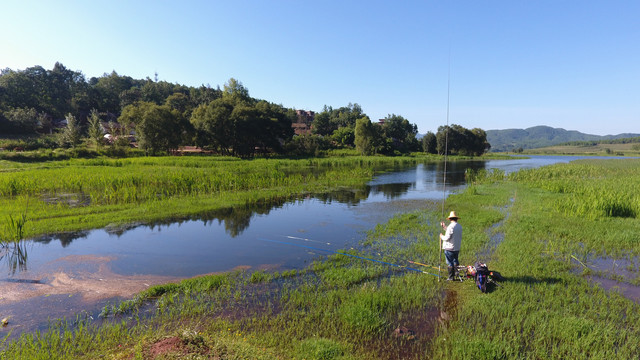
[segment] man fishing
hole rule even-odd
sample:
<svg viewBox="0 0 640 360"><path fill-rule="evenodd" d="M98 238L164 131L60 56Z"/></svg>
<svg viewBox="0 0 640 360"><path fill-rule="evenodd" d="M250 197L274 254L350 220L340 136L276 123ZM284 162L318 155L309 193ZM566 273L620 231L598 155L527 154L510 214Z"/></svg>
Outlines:
<svg viewBox="0 0 640 360"><path fill-rule="evenodd" d="M441 246L444 252L448 269L448 280L454 280L456 276L457 268L459 264L458 258L458 254L460 250L462 237L462 227L458 222L458 217L454 210L452 211L447 219L450 220L450 224L446 227L444 222L441 222L442 228L446 230L444 234L440 234Z"/></svg>

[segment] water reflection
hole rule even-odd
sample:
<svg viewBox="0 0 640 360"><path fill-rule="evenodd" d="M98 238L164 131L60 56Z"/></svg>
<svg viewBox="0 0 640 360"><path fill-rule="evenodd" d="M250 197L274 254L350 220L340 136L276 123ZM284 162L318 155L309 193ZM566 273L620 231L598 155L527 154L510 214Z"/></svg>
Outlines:
<svg viewBox="0 0 640 360"><path fill-rule="evenodd" d="M32 239L36 242L44 244L48 244L53 241L58 240L63 248L69 246L74 240L88 236L89 231L77 231L73 232L58 233L54 235L44 235L34 239Z"/></svg>
<svg viewBox="0 0 640 360"><path fill-rule="evenodd" d="M240 236L250 225L251 219L258 215L268 215L271 211L281 208L287 204L314 199L326 204L337 203L354 206L367 199L374 187L368 185L364 187L318 194L309 194L302 196L276 197L269 199L262 199L242 205L209 211L195 216L177 219L173 218L146 224L139 223L107 228L107 232L118 237L135 228L146 228L153 230L162 226L180 225L186 222L201 221L206 227L216 222L224 228L227 234L233 238ZM46 245L54 241L59 241L62 247L68 247L74 240L86 238L91 231L79 231L40 236L32 240ZM375 192L381 192L388 194L402 195L407 192L411 184L389 184L382 187L376 187Z"/></svg>
<svg viewBox="0 0 640 360"><path fill-rule="evenodd" d="M23 241L19 241L15 242L6 242L0 243L0 262L5 262L7 266L9 276L10 275L14 275L18 272L27 271L27 261L28 257L27 246L27 242Z"/></svg>

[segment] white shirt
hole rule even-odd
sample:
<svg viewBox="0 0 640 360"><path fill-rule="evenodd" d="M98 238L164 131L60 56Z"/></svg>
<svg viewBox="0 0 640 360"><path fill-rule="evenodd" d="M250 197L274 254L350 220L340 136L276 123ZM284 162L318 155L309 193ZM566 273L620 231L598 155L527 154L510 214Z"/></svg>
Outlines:
<svg viewBox="0 0 640 360"><path fill-rule="evenodd" d="M442 249L450 251L460 251L462 236L462 226L455 221L451 221L451 222L447 228L445 234L439 234L442 241Z"/></svg>

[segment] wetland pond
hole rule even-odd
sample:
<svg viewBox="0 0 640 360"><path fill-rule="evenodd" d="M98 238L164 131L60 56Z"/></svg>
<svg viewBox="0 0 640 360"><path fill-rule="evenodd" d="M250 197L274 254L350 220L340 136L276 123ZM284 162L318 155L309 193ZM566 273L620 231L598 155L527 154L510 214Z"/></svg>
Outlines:
<svg viewBox="0 0 640 360"><path fill-rule="evenodd" d="M300 269L333 251L356 247L367 231L397 213L417 210L442 201L442 197L465 187L465 169L499 169L510 172L579 159L565 156L533 156L527 159L448 162L445 187L444 163L418 164L410 167L387 169L361 188L299 198L281 199L203 214L200 218L154 224L132 225L126 228L107 228L69 234L61 234L25 240L0 254L0 317L8 317L14 336L22 332L46 328L48 319L73 318L80 312L95 317L104 305L128 298L154 284L170 282L199 275L240 269L255 270L279 270Z"/></svg>

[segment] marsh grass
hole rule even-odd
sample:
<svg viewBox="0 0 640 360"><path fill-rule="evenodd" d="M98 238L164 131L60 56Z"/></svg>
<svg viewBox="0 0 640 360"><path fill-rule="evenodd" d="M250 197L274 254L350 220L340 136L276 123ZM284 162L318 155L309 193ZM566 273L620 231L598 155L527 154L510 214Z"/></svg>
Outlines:
<svg viewBox="0 0 640 360"><path fill-rule="evenodd" d="M577 259L585 260L594 255L620 257L638 253L638 242L630 240L630 233L638 230L638 220L631 214L606 211L600 204L631 204L630 198L621 195L640 180L637 160L593 160L553 166L519 172L509 177L513 180L499 185L501 189L510 189L516 195L503 228L505 237L495 251L496 260L492 265L506 276L506 281L488 296L464 295L456 319L448 324L447 331L435 339L434 358L469 358L518 359L561 358L585 359L596 358L626 359L639 357L637 346L630 339L638 337L638 304L622 297L619 293L606 291L576 273ZM482 191L495 191L492 186L483 186Z"/></svg>
<svg viewBox="0 0 640 360"><path fill-rule="evenodd" d="M177 359L194 358L204 348L208 357L272 359L576 359L631 359L640 357L637 341L640 336L640 309L638 304L613 291L606 291L575 271L578 259L600 256L611 258L632 258L640 253L636 235L640 232L638 220L631 216L619 216L593 209L586 212L568 211L560 204L570 203L573 195L589 201L591 195L582 188L601 186L604 197L608 197L604 184L616 184L619 174L627 174L625 181L638 182L638 162L582 162L530 171L503 180L476 178L476 191L456 194L447 199L445 208L458 211L464 234L461 264L473 263L491 242L491 235L498 231L505 236L492 250L490 268L501 272L505 278L501 285L487 294L480 293L471 282L455 283L438 282L434 277L337 254L320 259L304 269L279 273L239 272L198 278L151 288L140 295L141 304L152 304L156 309L151 317L137 316L138 304L117 315L110 314L101 327L92 323L51 329L47 332L22 335L18 340L2 343L4 358L143 358L149 349L167 336L174 336L193 346L191 354L172 354ZM401 214L371 230L360 248L352 254L398 263L409 259L426 263L437 262L438 252L436 242L441 214L437 206L427 206L423 211ZM412 339L393 337L394 329L410 324L415 316L432 325L432 332ZM579 180L585 174L591 174L589 180ZM611 190L611 199L616 199L615 190Z"/></svg>
<svg viewBox="0 0 640 360"><path fill-rule="evenodd" d="M5 233L8 234L5 241L11 241L16 242L21 240L24 238L25 230L25 226L27 222L27 210L26 210L14 218L13 214L9 214L6 223ZM4 241L0 240L0 245L4 245Z"/></svg>

